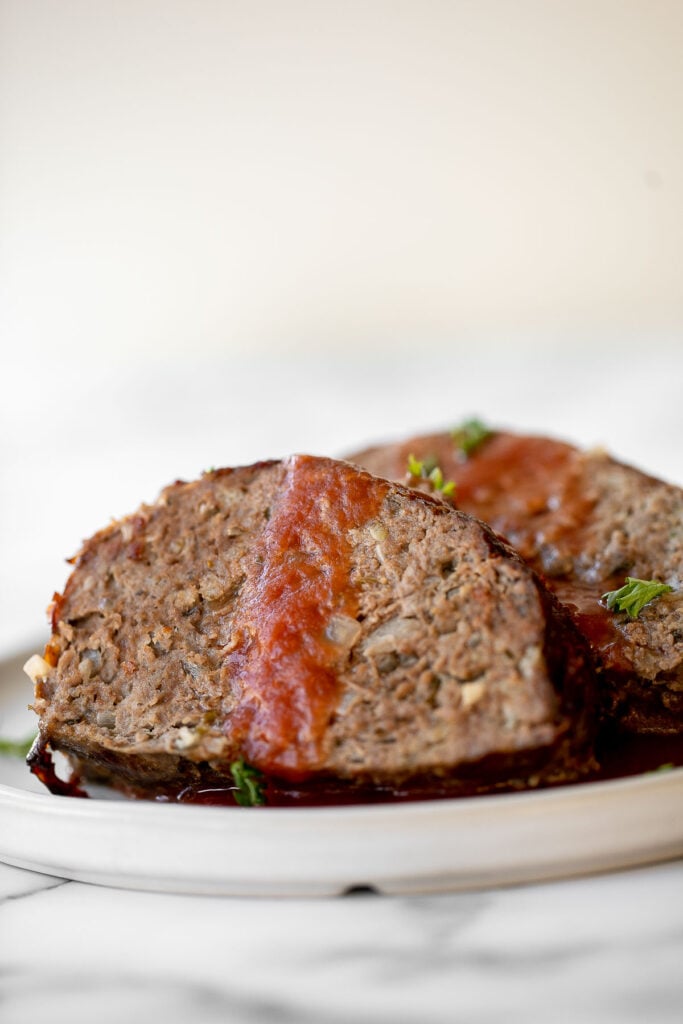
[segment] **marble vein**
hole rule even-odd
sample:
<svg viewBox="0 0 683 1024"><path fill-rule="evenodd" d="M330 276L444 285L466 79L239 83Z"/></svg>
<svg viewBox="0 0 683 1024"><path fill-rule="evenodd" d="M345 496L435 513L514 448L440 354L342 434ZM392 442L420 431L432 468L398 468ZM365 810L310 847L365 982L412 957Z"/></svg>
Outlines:
<svg viewBox="0 0 683 1024"><path fill-rule="evenodd" d="M29 871L0 863L0 905L7 902L26 899L45 891L61 887L69 883L68 879L55 878L54 876Z"/></svg>

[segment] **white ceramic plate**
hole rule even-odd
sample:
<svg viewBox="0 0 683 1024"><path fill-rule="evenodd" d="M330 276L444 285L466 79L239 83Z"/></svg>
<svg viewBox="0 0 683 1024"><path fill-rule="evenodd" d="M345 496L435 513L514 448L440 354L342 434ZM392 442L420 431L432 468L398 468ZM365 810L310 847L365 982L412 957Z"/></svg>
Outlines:
<svg viewBox="0 0 683 1024"><path fill-rule="evenodd" d="M107 885L174 892L250 895L335 895L355 886L371 886L388 893L428 892L524 882L615 869L683 855L683 769L532 793L389 805L330 808L224 808L101 799L84 800L50 796L20 761L0 756L0 859L11 864L58 876ZM31 698L31 685L20 669L27 655L0 662L0 735L24 738L35 726L35 718L26 706Z"/></svg>

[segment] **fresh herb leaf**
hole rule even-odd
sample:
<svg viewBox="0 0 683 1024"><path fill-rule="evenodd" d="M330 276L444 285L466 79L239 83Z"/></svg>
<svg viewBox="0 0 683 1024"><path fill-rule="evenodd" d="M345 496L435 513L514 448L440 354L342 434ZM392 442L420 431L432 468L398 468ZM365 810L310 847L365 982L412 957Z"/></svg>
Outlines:
<svg viewBox="0 0 683 1024"><path fill-rule="evenodd" d="M263 777L261 772L246 763L242 758L231 764L230 769L236 788L234 799L239 806L260 806L266 804L261 781Z"/></svg>
<svg viewBox="0 0 683 1024"><path fill-rule="evenodd" d="M414 455L409 454L407 462L408 472L411 476L418 477L422 477L424 469L424 462L416 459Z"/></svg>
<svg viewBox="0 0 683 1024"><path fill-rule="evenodd" d="M676 765L672 762L668 762L660 765L643 773L645 775L649 775L669 772L675 769Z"/></svg>
<svg viewBox="0 0 683 1024"><path fill-rule="evenodd" d="M20 741L14 741L0 738L0 754L20 758L26 758L33 744L36 736L32 736L31 738Z"/></svg>
<svg viewBox="0 0 683 1024"><path fill-rule="evenodd" d="M440 490L443 488L444 480L442 471L438 465L431 470L432 471L428 474L428 478L433 484L436 490Z"/></svg>
<svg viewBox="0 0 683 1024"><path fill-rule="evenodd" d="M665 593L670 592L674 589L670 585L661 583L655 580L642 580L631 577L626 577L626 581L624 586L616 590L608 592L602 595L602 600L606 602L607 608L612 611L622 611L627 613L631 619L635 619L646 604Z"/></svg>
<svg viewBox="0 0 683 1024"><path fill-rule="evenodd" d="M455 494L456 485L454 481L445 481L442 470L436 463L434 459L423 461L417 459L412 454L408 456L407 465L408 474L413 477L429 480L432 484L435 490L439 491L446 497L451 497Z"/></svg>
<svg viewBox="0 0 683 1024"><path fill-rule="evenodd" d="M480 420L476 418L473 418L465 421L451 431L451 438L456 446L466 459L486 440L494 433Z"/></svg>

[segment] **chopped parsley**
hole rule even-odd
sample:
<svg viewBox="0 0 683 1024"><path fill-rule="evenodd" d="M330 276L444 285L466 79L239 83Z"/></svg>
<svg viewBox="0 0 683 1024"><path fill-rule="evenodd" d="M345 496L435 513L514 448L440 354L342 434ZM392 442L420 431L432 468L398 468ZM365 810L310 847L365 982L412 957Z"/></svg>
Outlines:
<svg viewBox="0 0 683 1024"><path fill-rule="evenodd" d="M643 607L648 603L673 589L670 585L661 583L655 580L642 580L631 577L626 577L625 585L616 590L608 592L602 595L602 599L609 610L626 612L631 619L636 619Z"/></svg>
<svg viewBox="0 0 683 1024"><path fill-rule="evenodd" d="M451 497L455 494L456 485L454 481L445 481L441 468L432 460L419 460L412 454L408 456L407 467L408 472L411 477L429 480L432 484L435 490L439 491L446 497Z"/></svg>
<svg viewBox="0 0 683 1024"><path fill-rule="evenodd" d="M230 769L236 787L234 798L237 804L241 806L261 806L265 804L265 798L261 782L263 777L261 772L246 763L242 758L231 764Z"/></svg>
<svg viewBox="0 0 683 1024"><path fill-rule="evenodd" d="M410 454L408 457L407 466L407 470L410 475L416 477L422 477L425 469L425 465L424 461L417 460L414 455Z"/></svg>
<svg viewBox="0 0 683 1024"><path fill-rule="evenodd" d="M451 437L456 448L467 458L486 440L494 433L480 420L476 418L472 418L465 421L457 427L451 430Z"/></svg>
<svg viewBox="0 0 683 1024"><path fill-rule="evenodd" d="M20 741L14 741L0 738L0 754L20 758L26 758L33 744L35 737L33 737Z"/></svg>

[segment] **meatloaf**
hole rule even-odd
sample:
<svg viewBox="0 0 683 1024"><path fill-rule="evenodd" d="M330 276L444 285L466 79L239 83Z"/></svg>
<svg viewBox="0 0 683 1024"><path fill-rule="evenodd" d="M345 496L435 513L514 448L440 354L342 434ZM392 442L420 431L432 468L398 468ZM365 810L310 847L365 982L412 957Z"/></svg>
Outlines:
<svg viewBox="0 0 683 1024"><path fill-rule="evenodd" d="M456 483L454 500L458 507L484 520L509 541L531 567L540 573L589 641L600 676L604 714L622 728L631 732L682 733L683 725L683 491L612 458L602 450L582 451L561 441L500 431L480 434L480 441L468 452L460 429L377 447L349 456L354 462L390 479L405 479L408 457L439 465L443 477ZM623 586L626 576L665 583L672 589L645 606L635 618L607 606L602 595Z"/></svg>
<svg viewBox="0 0 683 1024"><path fill-rule="evenodd" d="M595 683L586 646L570 619L533 572L490 528L443 502L333 460L296 455L284 461L206 472L197 482L173 484L152 504L102 530L84 544L63 593L52 602L52 636L42 658L31 659L41 736L31 759L39 775L48 750L65 752L78 774L146 794L208 778L226 777L236 757L271 777L286 780L331 779L379 784L417 777L477 778L484 789L515 777L527 783L573 779L590 765L595 721Z"/></svg>

